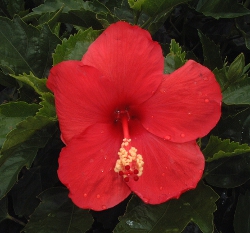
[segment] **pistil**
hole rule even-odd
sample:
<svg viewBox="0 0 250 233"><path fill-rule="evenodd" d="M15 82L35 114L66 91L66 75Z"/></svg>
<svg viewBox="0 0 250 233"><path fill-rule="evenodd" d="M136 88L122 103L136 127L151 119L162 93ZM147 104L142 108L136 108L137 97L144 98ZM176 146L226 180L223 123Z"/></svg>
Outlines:
<svg viewBox="0 0 250 233"><path fill-rule="evenodd" d="M127 112L120 115L122 116L119 115L122 125L124 137L121 147L118 153L119 158L116 163L114 170L116 172L121 176L122 176L125 182L129 182L131 178L135 181L138 181L143 172L143 164L144 164L143 160L142 155L137 153L137 149L136 148L131 146L131 139L130 139L128 123L130 119L129 118L128 112Z"/></svg>

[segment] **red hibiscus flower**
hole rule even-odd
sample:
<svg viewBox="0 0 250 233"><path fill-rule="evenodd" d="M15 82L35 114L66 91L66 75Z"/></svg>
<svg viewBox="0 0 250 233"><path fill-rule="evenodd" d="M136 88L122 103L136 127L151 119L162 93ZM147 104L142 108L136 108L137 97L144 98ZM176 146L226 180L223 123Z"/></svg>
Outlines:
<svg viewBox="0 0 250 233"><path fill-rule="evenodd" d="M58 174L61 181L70 191L69 196L78 207L96 210L101 210L115 206L127 197L132 192L138 195L145 203L158 204L173 198L178 198L183 192L195 188L202 175L204 168L204 158L195 140L206 135L217 123L221 114L221 95L220 88L212 72L205 67L191 60L170 75L163 75L164 61L159 43L153 41L149 33L137 26L132 26L124 22L118 22L108 27L90 47L81 61L65 61L58 64L51 69L47 84L48 88L54 92L56 108L60 126L62 139L66 146L62 150L60 154Z"/></svg>

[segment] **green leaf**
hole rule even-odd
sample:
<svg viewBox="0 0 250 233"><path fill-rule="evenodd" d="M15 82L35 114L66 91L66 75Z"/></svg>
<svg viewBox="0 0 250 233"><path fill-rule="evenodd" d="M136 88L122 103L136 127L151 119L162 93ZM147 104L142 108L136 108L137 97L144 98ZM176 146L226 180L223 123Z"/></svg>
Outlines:
<svg viewBox="0 0 250 233"><path fill-rule="evenodd" d="M236 57L229 67L228 72L228 77L229 81L233 82L237 82L239 80L243 73L243 70L245 66L245 57L243 53L241 53Z"/></svg>
<svg viewBox="0 0 250 233"><path fill-rule="evenodd" d="M0 201L0 222L6 219L6 217L7 219L9 215L8 214L8 208L7 206L8 202L7 197L5 197L1 200Z"/></svg>
<svg viewBox="0 0 250 233"><path fill-rule="evenodd" d="M213 70L214 69L217 67L219 69L223 67L223 64L220 52L220 47L218 46L211 40L200 31L198 31L198 34L200 38L202 44L204 61L204 65Z"/></svg>
<svg viewBox="0 0 250 233"><path fill-rule="evenodd" d="M208 0L200 0L197 5L196 9L197 11L202 13L206 16L211 16L217 19L222 18L233 18L245 15L249 15L250 11L241 4L237 3L237 1L233 0L212 0L214 1Z"/></svg>
<svg viewBox="0 0 250 233"><path fill-rule="evenodd" d="M55 120L56 118L56 114L54 102L54 96L46 86L47 79L40 79L36 77L31 73L29 75L27 74L20 75L16 76L17 75L10 75L14 78L26 84L34 89L34 91L40 95L41 95L40 99L43 100L39 103L42 107L36 115L43 116L53 119L51 120Z"/></svg>
<svg viewBox="0 0 250 233"><path fill-rule="evenodd" d="M132 233L136 233L173 232L177 233L182 231L188 223L192 221L196 223L202 231L204 233L209 233L213 232L213 213L216 209L215 203L219 196L209 187L200 182L196 189L185 193L177 200L171 200L159 205L145 205L142 201L138 201L138 198L133 198L130 202L126 214L120 218L120 222L115 229L113 233L124 233L128 232Z"/></svg>
<svg viewBox="0 0 250 233"><path fill-rule="evenodd" d="M54 95L52 93L48 92L49 93L43 93L41 97L40 97L42 101L38 104L43 106L40 108L37 114L37 116L42 116L52 119L50 120L55 120L57 119L55 106L54 99Z"/></svg>
<svg viewBox="0 0 250 233"><path fill-rule="evenodd" d="M103 4L96 0L92 1L86 1L84 2L80 0L71 0L67 1L57 0L49 0L44 3L33 9L33 11L22 19L28 21L36 18L43 17L41 18L48 17L46 15L57 12L61 9L60 16L58 20L61 22L67 23L84 27L92 27L97 29L101 29L101 25L96 16L96 14L101 12L106 13L111 13L107 7Z"/></svg>
<svg viewBox="0 0 250 233"><path fill-rule="evenodd" d="M12 189L10 192L12 199L13 203L13 207L16 215L28 217L32 214L39 203L39 201L37 197L41 192L42 191L41 180L40 167L36 167L26 171L24 175Z"/></svg>
<svg viewBox="0 0 250 233"><path fill-rule="evenodd" d="M23 73L25 74L14 75L10 75L14 78L26 84L34 89L34 91L40 95L44 94L42 93L50 92L50 91L46 86L47 79L46 78L40 79L35 76L32 73L28 74L27 74Z"/></svg>
<svg viewBox="0 0 250 233"><path fill-rule="evenodd" d="M250 219L250 192L248 189L247 191L244 195L240 194L237 204L235 212L234 223L234 227L235 233L237 233L250 232L250 223L249 225Z"/></svg>
<svg viewBox="0 0 250 233"><path fill-rule="evenodd" d="M222 90L224 89L224 88L227 84L228 82L227 69L226 65L225 67L224 65L222 69L215 68L213 71L214 75L216 76L216 80L218 81L220 85Z"/></svg>
<svg viewBox="0 0 250 233"><path fill-rule="evenodd" d="M182 49L178 43L173 39L172 38L170 45L170 53L165 57L164 66L164 73L168 73L167 74L171 73L180 67L184 65L186 61L185 57L186 55L185 51L183 52L182 53Z"/></svg>
<svg viewBox="0 0 250 233"><path fill-rule="evenodd" d="M20 12L25 10L24 6L25 4L24 0L9 0L8 3L8 4L7 8L9 13L12 17L16 14L20 13Z"/></svg>
<svg viewBox="0 0 250 233"><path fill-rule="evenodd" d="M159 14L154 18L153 22L150 23L147 30L152 34L150 35L154 35L159 29L163 24L164 26L164 24L171 14L172 11L170 10L171 11L160 13L162 14Z"/></svg>
<svg viewBox="0 0 250 233"><path fill-rule="evenodd" d="M250 104L250 84L245 85L247 86L238 86L238 85L227 89L227 90L223 92L223 101L225 104L232 105L241 105Z"/></svg>
<svg viewBox="0 0 250 233"><path fill-rule="evenodd" d="M205 157L207 162L212 162L212 161L227 157L230 157L250 152L250 147L246 144L240 144L237 142L230 142L230 140L228 139L223 140L219 138L216 136L211 136L208 143L206 147L203 151L203 153Z"/></svg>
<svg viewBox="0 0 250 233"><path fill-rule="evenodd" d="M2 148L0 158L0 199L10 190L17 180L17 177L21 169L25 166L28 168L30 167L37 153L39 148L43 148L46 144L48 140L52 137L55 132L57 128L55 124L56 122L46 117L40 116L35 116L33 117L29 117L25 120L17 124L16 128L10 132L7 136Z"/></svg>
<svg viewBox="0 0 250 233"><path fill-rule="evenodd" d="M128 2L131 9L132 7L132 9L137 11L141 11L142 6L145 0L128 0Z"/></svg>
<svg viewBox="0 0 250 233"><path fill-rule="evenodd" d="M62 61L67 60L81 60L81 59L83 55L87 50L90 44L99 36L100 32L101 31L94 30L90 28L82 32L81 29L77 34L73 35L70 36L69 39L65 39L63 40L61 45L58 45L53 56L53 61L54 65L57 64Z"/></svg>
<svg viewBox="0 0 250 233"><path fill-rule="evenodd" d="M68 190L64 188L53 188L47 190L38 196L40 197L41 203L36 210L31 216L31 219L23 230L27 233L51 233L55 232L66 233L82 233L87 231L91 226L93 222L92 216L89 214L88 210L84 210L79 208L74 205L68 197Z"/></svg>
<svg viewBox="0 0 250 233"><path fill-rule="evenodd" d="M250 179L250 153L240 155L231 157L222 158L206 164L206 166L204 174L205 179L208 184L216 187L225 188L234 188L239 186L243 184Z"/></svg>
<svg viewBox="0 0 250 233"><path fill-rule="evenodd" d="M29 25L25 24L20 18L16 16L12 21L6 18L0 17L0 39L1 43L0 50L0 67L4 66L18 74L26 72L27 73L32 72L35 76L40 78L47 76L48 72L52 65L52 60L51 55L54 50L56 45L60 43L60 39L58 38L52 33L47 25L44 25L41 30Z"/></svg>
<svg viewBox="0 0 250 233"><path fill-rule="evenodd" d="M34 116L38 110L40 106L36 104L29 104L25 102L20 101L18 102L12 102L0 105L0 148L1 148L6 138L6 136L9 132L15 128L17 124L25 119L30 116Z"/></svg>
<svg viewBox="0 0 250 233"><path fill-rule="evenodd" d="M144 1L141 5L142 10L150 16L154 16L158 14L164 12L162 11L167 12L174 7L180 4L185 3L191 0L159 0L155 1L149 0L144 0Z"/></svg>
<svg viewBox="0 0 250 233"><path fill-rule="evenodd" d="M40 14L40 15L49 12L55 12L62 8L63 6L63 13L67 13L71 10L82 8L84 8L85 4L86 5L88 4L86 3L81 0L70 0L66 1L62 0L48 0L43 3L37 7L32 9L33 11L34 12Z"/></svg>

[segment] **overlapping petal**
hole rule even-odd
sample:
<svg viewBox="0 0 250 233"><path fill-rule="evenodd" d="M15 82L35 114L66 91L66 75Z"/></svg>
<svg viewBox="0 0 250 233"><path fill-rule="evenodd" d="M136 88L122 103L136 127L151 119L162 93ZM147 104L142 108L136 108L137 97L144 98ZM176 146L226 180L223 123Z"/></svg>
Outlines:
<svg viewBox="0 0 250 233"><path fill-rule="evenodd" d="M118 102L123 100L117 98L113 92L115 88L112 82L103 76L99 71L92 67L85 66L79 61L66 61L60 63L51 69L47 84L48 88L54 92L55 98L56 109L59 120L63 141L67 144L73 136L78 135L91 125L100 122L104 123L112 122L113 120L114 109Z"/></svg>
<svg viewBox="0 0 250 233"><path fill-rule="evenodd" d="M131 192L128 186L126 185L118 174L114 172L114 167L117 159L117 155L122 139L122 130L116 126L111 124L98 124L91 126L83 133L77 137L73 138L66 147L62 149L59 160L59 165L58 174L62 183L66 185L70 192L69 196L76 205L82 208L97 210L102 210L113 207L125 199Z"/></svg>
<svg viewBox="0 0 250 233"><path fill-rule="evenodd" d="M222 97L219 85L216 81L212 72L207 68L194 61L190 60L185 65L166 77L154 95L137 108L140 115L141 122L148 131L162 138L175 142L186 142L205 136L217 123L221 115L221 103Z"/></svg>
<svg viewBox="0 0 250 233"><path fill-rule="evenodd" d="M162 203L172 198L177 198L185 191L195 188L203 173L205 161L204 162L204 157L201 152L195 141L183 143L173 143L158 137L146 131L139 123L135 123L131 132L132 145L138 149L138 153L142 155L144 162L144 167L143 172L138 181L131 180L127 183L131 190L137 194L145 203L156 204Z"/></svg>
<svg viewBox="0 0 250 233"><path fill-rule="evenodd" d="M108 27L90 46L82 60L83 64L95 67L96 68L107 77L108 77L115 82L116 87L115 91L121 96L126 98L128 103L138 104L148 99L157 88L161 82L163 77L164 61L161 48L157 42L153 41L149 33L137 26L132 26L125 22L118 22Z"/></svg>

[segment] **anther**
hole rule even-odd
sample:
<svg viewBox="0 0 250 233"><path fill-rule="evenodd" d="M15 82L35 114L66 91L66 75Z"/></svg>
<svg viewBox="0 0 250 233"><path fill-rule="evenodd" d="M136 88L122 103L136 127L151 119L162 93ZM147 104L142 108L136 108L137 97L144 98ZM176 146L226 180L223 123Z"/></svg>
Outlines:
<svg viewBox="0 0 250 233"><path fill-rule="evenodd" d="M130 166L128 165L126 165L125 168L126 170L130 170Z"/></svg>
<svg viewBox="0 0 250 233"><path fill-rule="evenodd" d="M124 180L125 182L129 182L129 177L125 177Z"/></svg>

